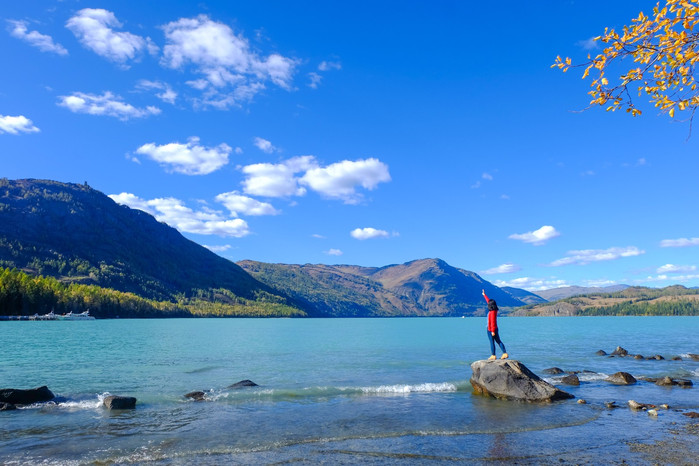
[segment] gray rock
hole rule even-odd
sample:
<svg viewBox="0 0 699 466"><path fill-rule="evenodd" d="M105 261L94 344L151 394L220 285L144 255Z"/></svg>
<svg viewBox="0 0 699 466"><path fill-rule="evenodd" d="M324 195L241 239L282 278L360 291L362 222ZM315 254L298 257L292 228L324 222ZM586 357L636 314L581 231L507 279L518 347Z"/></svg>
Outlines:
<svg viewBox="0 0 699 466"><path fill-rule="evenodd" d="M666 376L656 380L655 384L661 386L670 386L674 385L674 382L671 377L667 376Z"/></svg>
<svg viewBox="0 0 699 466"><path fill-rule="evenodd" d="M553 367L545 369L541 372L548 374L552 374L555 375L564 373L565 372L561 369L557 367Z"/></svg>
<svg viewBox="0 0 699 466"><path fill-rule="evenodd" d="M519 361L515 360L496 360L492 361L480 360L470 364L473 372L470 382L474 389L474 393L496 398L535 402L546 402L564 399L575 398L570 394L558 389L540 378Z"/></svg>
<svg viewBox="0 0 699 466"><path fill-rule="evenodd" d="M671 359L671 360L676 361L680 361L683 359L679 356L673 356Z"/></svg>
<svg viewBox="0 0 699 466"><path fill-rule="evenodd" d="M662 356L660 355L656 355L652 357L653 359L658 360L662 360L666 359Z"/></svg>
<svg viewBox="0 0 699 466"><path fill-rule="evenodd" d="M629 400L628 403L629 407L634 410L645 410L649 409L656 408L656 406L651 404L641 403L637 402L634 400Z"/></svg>
<svg viewBox="0 0 699 466"><path fill-rule="evenodd" d="M605 407L607 407L609 409L619 408L615 401L608 401L606 402L605 403Z"/></svg>
<svg viewBox="0 0 699 466"><path fill-rule="evenodd" d="M251 381L246 379L238 382L229 386L228 388L231 389L235 389L247 387L254 387L259 386L259 385Z"/></svg>
<svg viewBox="0 0 699 466"><path fill-rule="evenodd" d="M611 355L616 356L626 356L628 355L628 351L625 349L619 346L611 353Z"/></svg>
<svg viewBox="0 0 699 466"><path fill-rule="evenodd" d="M693 382L691 380L687 379L673 379L673 382L677 385L683 388L688 388L693 386Z"/></svg>
<svg viewBox="0 0 699 466"><path fill-rule="evenodd" d="M606 379L606 381L619 385L627 385L634 384L638 381L630 374L625 372L617 372Z"/></svg>
<svg viewBox="0 0 699 466"><path fill-rule="evenodd" d="M638 354L633 356L634 359L641 360L645 358L642 355Z"/></svg>
<svg viewBox="0 0 699 466"><path fill-rule="evenodd" d="M577 375L573 374L571 375L565 376L561 379L561 383L567 385L571 385L576 386L580 385L580 381Z"/></svg>
<svg viewBox="0 0 699 466"><path fill-rule="evenodd" d="M689 358L695 361L699 361L699 355L697 354L691 354L691 353L687 355Z"/></svg>
<svg viewBox="0 0 699 466"><path fill-rule="evenodd" d="M49 390L47 386L44 386L32 389L0 389L0 402L10 403L16 405L26 405L35 403L51 401L55 398L54 394Z"/></svg>
<svg viewBox="0 0 699 466"><path fill-rule="evenodd" d="M579 404L587 404L586 400L582 399L578 399L577 402Z"/></svg>
<svg viewBox="0 0 699 466"><path fill-rule="evenodd" d="M195 401L204 401L205 399L205 392L203 391L194 391L184 395L186 399L187 398L193 399Z"/></svg>
<svg viewBox="0 0 699 466"><path fill-rule="evenodd" d="M110 410L134 409L137 401L138 400L134 397L115 396L113 395L105 397L103 403L106 408Z"/></svg>
<svg viewBox="0 0 699 466"><path fill-rule="evenodd" d="M599 356L604 356L608 354L603 350L598 350L595 354Z"/></svg>
<svg viewBox="0 0 699 466"><path fill-rule="evenodd" d="M0 402L0 411L4 411L15 410L17 409L15 405L10 403L2 402Z"/></svg>

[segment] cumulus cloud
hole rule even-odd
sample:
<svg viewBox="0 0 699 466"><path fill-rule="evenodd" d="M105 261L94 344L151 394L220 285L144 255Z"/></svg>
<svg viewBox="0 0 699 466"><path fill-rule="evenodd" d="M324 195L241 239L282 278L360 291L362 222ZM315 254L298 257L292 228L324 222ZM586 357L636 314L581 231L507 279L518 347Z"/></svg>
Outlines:
<svg viewBox="0 0 699 466"><path fill-rule="evenodd" d="M35 126L31 120L22 115L16 116L10 116L0 115L0 134L7 133L12 134L27 133L40 132L39 128Z"/></svg>
<svg viewBox="0 0 699 466"><path fill-rule="evenodd" d="M322 80L322 76L319 74L315 72L310 72L309 74L308 72L309 82L308 87L309 87L313 89L317 89L319 85Z"/></svg>
<svg viewBox="0 0 699 466"><path fill-rule="evenodd" d="M122 98L107 91L103 95L98 95L76 92L68 96L59 96L58 105L67 108L75 113L83 113L95 115L113 116L123 121L133 118L141 118L162 113L159 108L152 106L148 106L144 108L138 108L124 102Z"/></svg>
<svg viewBox="0 0 699 466"><path fill-rule="evenodd" d="M49 52L64 56L68 54L68 50L61 45L54 42L51 36L42 34L37 31L29 31L27 25L27 21L20 21L8 20L8 22L11 26L10 34L14 37L19 39L44 52Z"/></svg>
<svg viewBox="0 0 699 466"><path fill-rule="evenodd" d="M614 247L602 250L576 250L568 251L567 256L552 262L549 265L554 267L568 265L585 265L594 262L614 260L624 257L630 257L644 254L646 252L634 246L624 248Z"/></svg>
<svg viewBox="0 0 699 466"><path fill-rule="evenodd" d="M360 240L364 240L378 238L389 238L391 235L387 231L368 227L366 228L357 228L351 231L350 234L353 238Z"/></svg>
<svg viewBox="0 0 699 466"><path fill-rule="evenodd" d="M371 191L381 182L387 182L391 180L387 165L374 158L352 161L346 160L323 167L312 168L298 181L303 185L307 186L326 197L343 200L346 204L355 204L362 200L362 195L356 192L356 187L360 186Z"/></svg>
<svg viewBox="0 0 699 466"><path fill-rule="evenodd" d="M340 62L334 61L336 62L330 61L323 61L319 64L318 69L319 71L340 70L341 70L342 67Z"/></svg>
<svg viewBox="0 0 699 466"><path fill-rule="evenodd" d="M199 137L191 137L185 145L175 142L159 146L153 143L144 144L136 150L137 154L145 155L174 172L190 175L205 175L217 170L228 163L228 158L233 149L224 143L214 147L206 147L199 145Z"/></svg>
<svg viewBox="0 0 699 466"><path fill-rule="evenodd" d="M231 249L232 246L228 244L224 245L201 245L204 247L215 253L219 253L224 252L230 249Z"/></svg>
<svg viewBox="0 0 699 466"><path fill-rule="evenodd" d="M545 225L534 231L521 234L513 234L508 237L511 239L520 240L526 243L529 243L537 246L545 244L550 239L560 236L560 233L552 226Z"/></svg>
<svg viewBox="0 0 699 466"><path fill-rule="evenodd" d="M493 282L496 286L501 287L505 286L524 289L530 291L538 291L566 286L569 286L565 280L554 278L556 277L543 278L522 277L507 281L497 280Z"/></svg>
<svg viewBox="0 0 699 466"><path fill-rule="evenodd" d="M521 270L521 267L515 264L511 263L507 263L491 268L481 272L481 274L486 275L513 273Z"/></svg>
<svg viewBox="0 0 699 466"><path fill-rule="evenodd" d="M128 61L138 57L143 50L153 52L158 49L149 38L145 38L126 32L116 32L114 28L121 28L122 24L118 21L114 13L104 9L97 9L87 8L81 10L67 21L66 26L86 48L107 59L117 63L124 64Z"/></svg>
<svg viewBox="0 0 699 466"><path fill-rule="evenodd" d="M686 273L690 273L696 271L698 267L691 265L683 266L670 264L666 264L657 268L656 273L661 274L665 274L672 273L670 274Z"/></svg>
<svg viewBox="0 0 699 466"><path fill-rule="evenodd" d="M327 251L325 251L325 254L335 256L339 256L343 254L343 253L341 250L332 248Z"/></svg>
<svg viewBox="0 0 699 466"><path fill-rule="evenodd" d="M177 98L178 94L172 88L169 84L158 81L140 80L137 86L138 89L149 91L156 91L155 93L156 97L167 103L174 104Z"/></svg>
<svg viewBox="0 0 699 466"><path fill-rule="evenodd" d="M251 50L248 40L225 24L211 20L207 15L201 15L195 18L182 18L164 25L163 28L167 42L163 50L162 64L172 69L181 69L190 64L202 76L199 80L190 81L190 85L205 92L202 104L223 108L227 108L242 101L249 100L265 87L264 83L268 81L290 91L293 74L299 61L274 53L262 58Z"/></svg>
<svg viewBox="0 0 699 466"><path fill-rule="evenodd" d="M225 206L234 216L245 215L255 216L270 215L276 215L280 213L271 204L259 201L255 199L242 195L235 191L223 193L216 196L215 200Z"/></svg>
<svg viewBox="0 0 699 466"><path fill-rule="evenodd" d="M250 233L248 225L244 220L238 218L232 219L226 217L221 212L206 208L199 211L195 211L185 206L183 202L175 198L158 198L150 200L146 200L132 194L124 193L108 196L118 203L144 211L154 216L157 220L165 223L182 232L206 235L216 235L224 237L243 237Z"/></svg>
<svg viewBox="0 0 699 466"><path fill-rule="evenodd" d="M660 243L660 247L680 247L699 246L699 238L695 237L693 238L688 238L670 239L662 240Z"/></svg>
<svg viewBox="0 0 699 466"><path fill-rule="evenodd" d="M305 194L306 188L299 186L299 181L296 174L303 172L317 165L313 156L302 156L292 158L278 164L262 163L244 166L241 171L247 176L243 182L244 192L248 194L269 197L281 197L300 196Z"/></svg>
<svg viewBox="0 0 699 466"><path fill-rule="evenodd" d="M279 151L279 149L272 144L269 140L264 139L260 137L254 137L254 145L267 154Z"/></svg>

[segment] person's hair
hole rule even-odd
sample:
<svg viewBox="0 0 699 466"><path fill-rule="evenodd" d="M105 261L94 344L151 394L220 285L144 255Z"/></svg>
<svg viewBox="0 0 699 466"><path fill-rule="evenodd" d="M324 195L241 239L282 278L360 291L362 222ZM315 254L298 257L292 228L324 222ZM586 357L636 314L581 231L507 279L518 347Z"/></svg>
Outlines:
<svg viewBox="0 0 699 466"><path fill-rule="evenodd" d="M498 305L497 307L496 301L491 299L491 300L488 301L488 309L497 311L498 309Z"/></svg>

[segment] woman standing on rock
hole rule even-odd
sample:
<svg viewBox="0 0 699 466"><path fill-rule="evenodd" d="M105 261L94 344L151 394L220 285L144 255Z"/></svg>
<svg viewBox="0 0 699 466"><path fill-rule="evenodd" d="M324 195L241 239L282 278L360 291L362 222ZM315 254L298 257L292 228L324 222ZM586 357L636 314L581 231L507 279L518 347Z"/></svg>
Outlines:
<svg viewBox="0 0 699 466"><path fill-rule="evenodd" d="M505 346L499 336L497 324L497 314L498 308L495 300L489 299L483 288L482 293L488 305L487 331L491 349L491 355L487 360L495 360L496 358L495 342L497 342L503 353L500 359L507 359L508 357Z"/></svg>

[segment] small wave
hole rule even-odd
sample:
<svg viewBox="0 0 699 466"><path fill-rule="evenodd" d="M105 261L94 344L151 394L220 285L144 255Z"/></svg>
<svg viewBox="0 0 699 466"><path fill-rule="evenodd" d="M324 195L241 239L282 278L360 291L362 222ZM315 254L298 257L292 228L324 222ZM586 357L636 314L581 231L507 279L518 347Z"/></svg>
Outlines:
<svg viewBox="0 0 699 466"><path fill-rule="evenodd" d="M369 394L389 394L393 393L397 394L418 393L449 392L457 391L457 386L452 383L444 382L442 383L424 383L416 385L386 385L375 387L362 387L361 389L362 393Z"/></svg>
<svg viewBox="0 0 699 466"><path fill-rule="evenodd" d="M32 409L55 410L69 410L73 411L84 410L93 410L102 407L103 403L105 397L110 395L109 391L96 396L90 395L73 398L67 398L62 396L58 396L52 400L47 402L37 403L17 407L20 409Z"/></svg>
<svg viewBox="0 0 699 466"><path fill-rule="evenodd" d="M605 373L588 372L585 372L577 374L580 381L588 382L595 381L603 380L608 379L609 375Z"/></svg>

